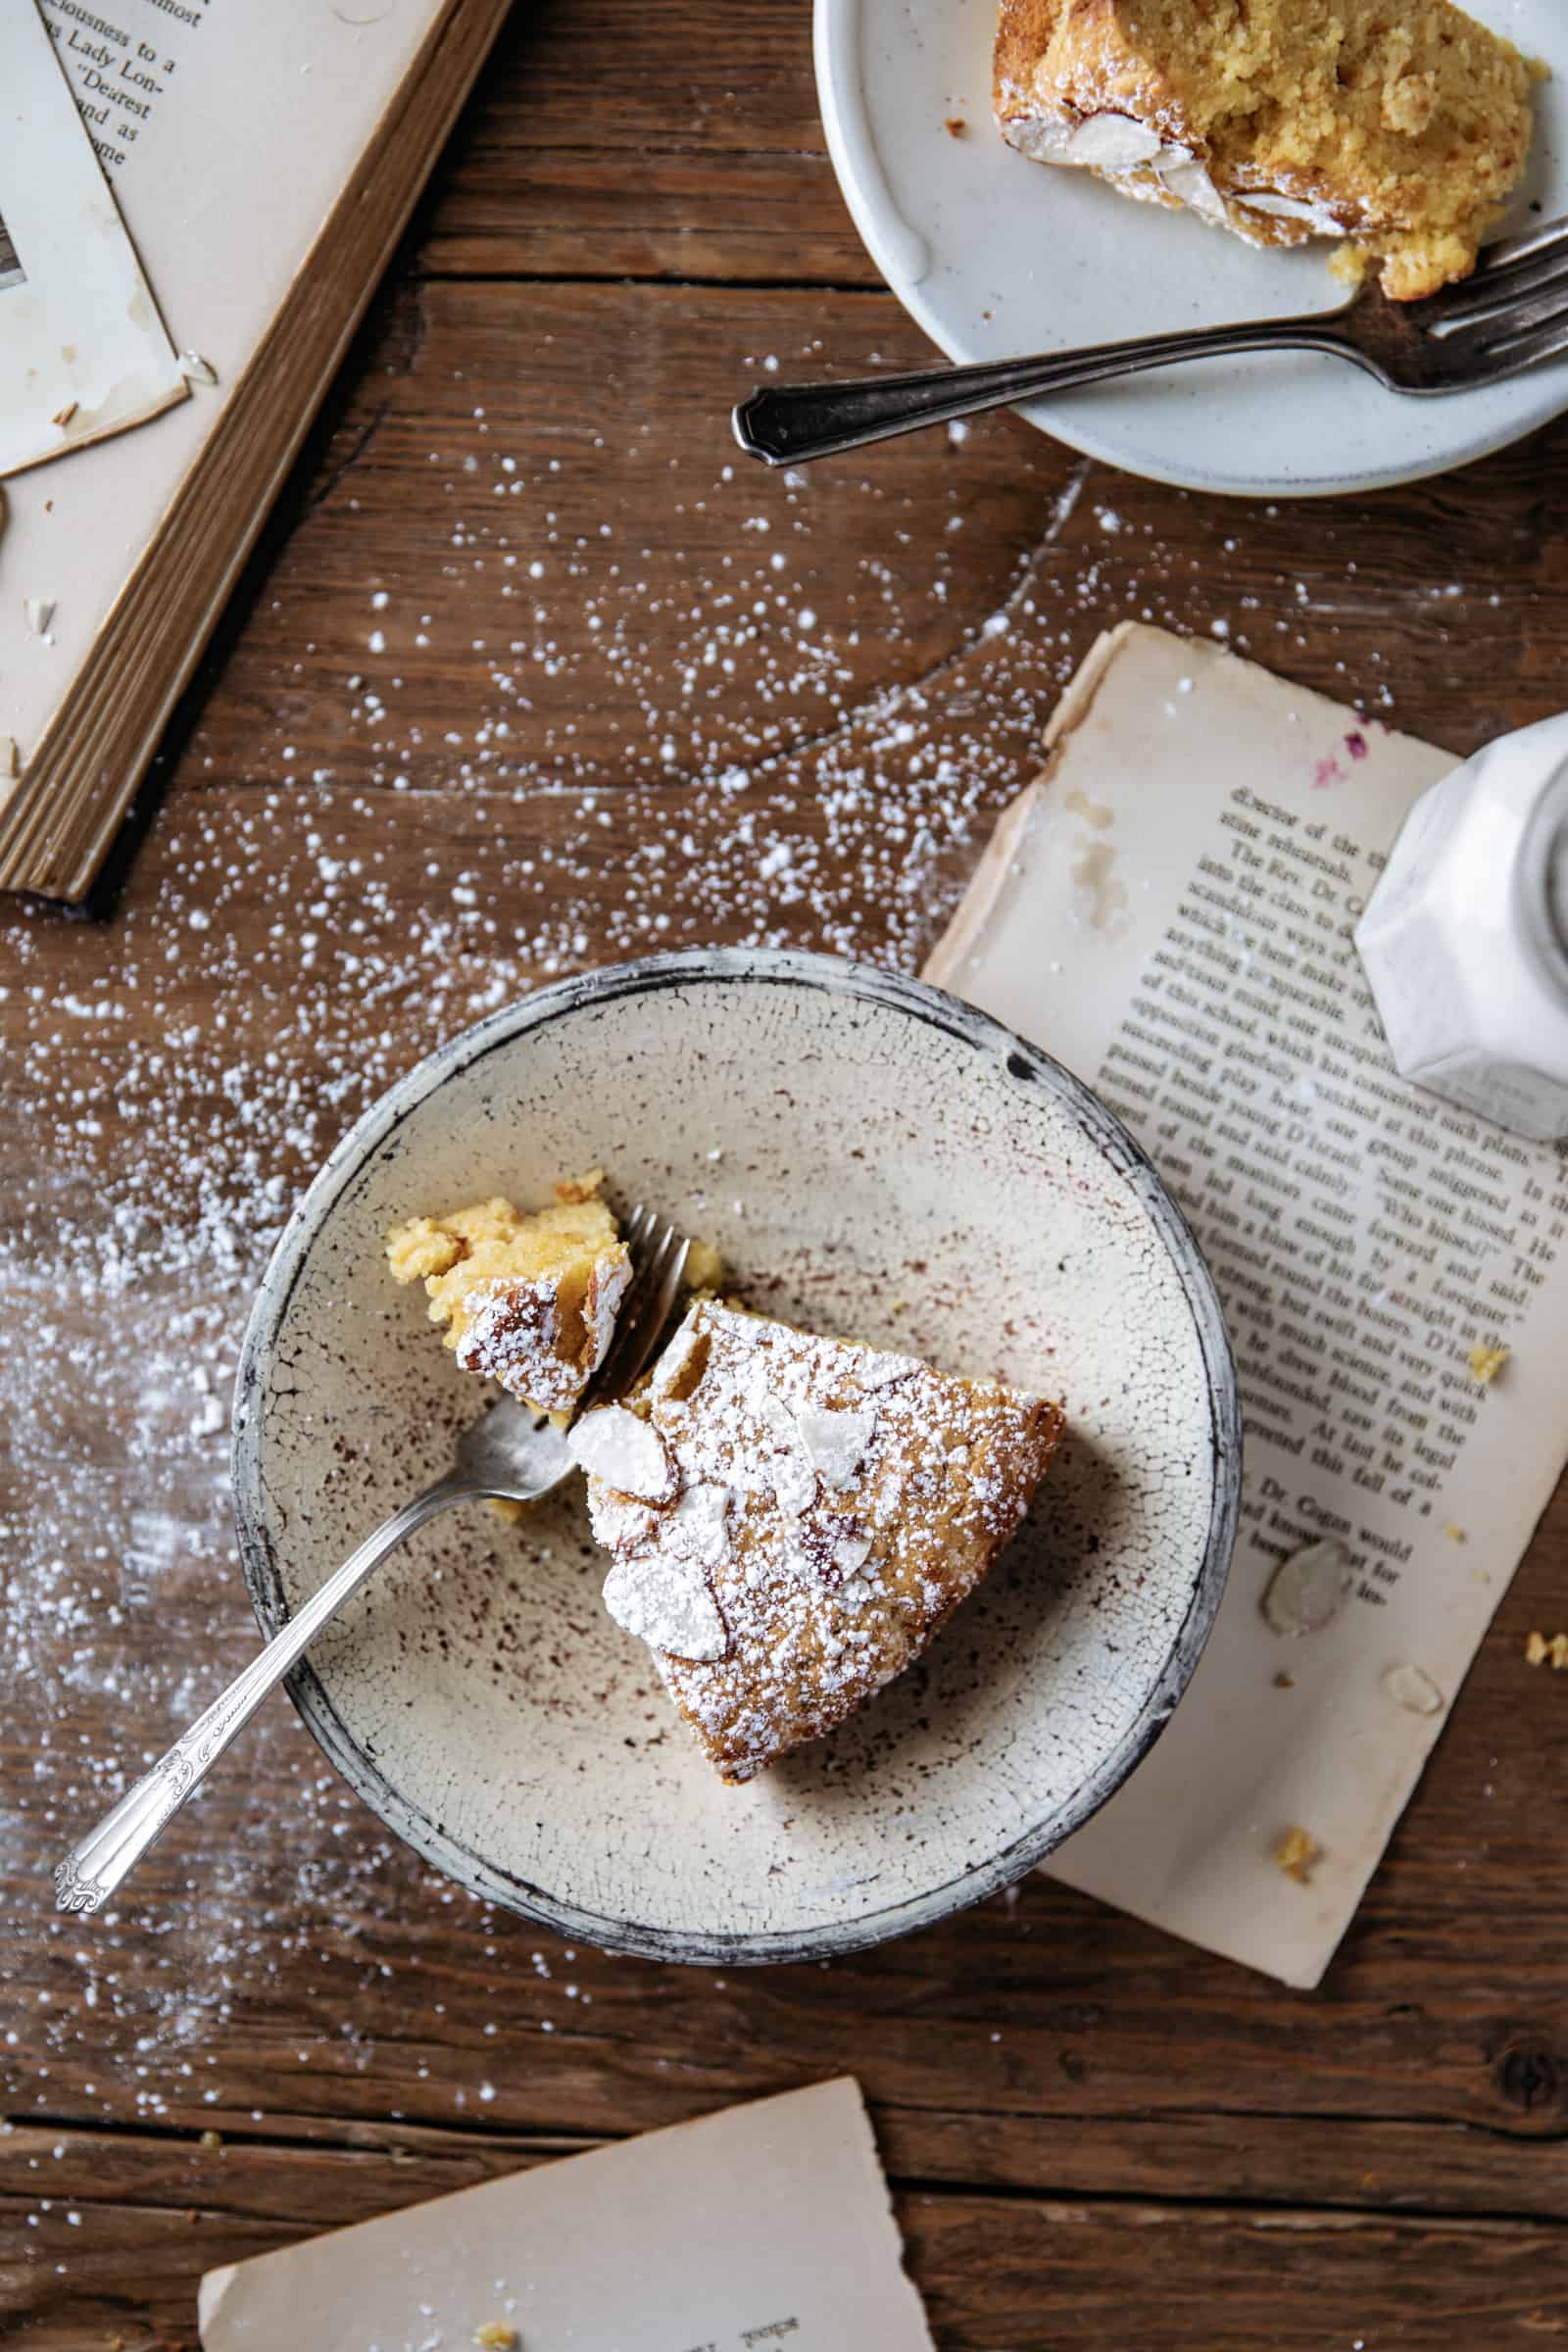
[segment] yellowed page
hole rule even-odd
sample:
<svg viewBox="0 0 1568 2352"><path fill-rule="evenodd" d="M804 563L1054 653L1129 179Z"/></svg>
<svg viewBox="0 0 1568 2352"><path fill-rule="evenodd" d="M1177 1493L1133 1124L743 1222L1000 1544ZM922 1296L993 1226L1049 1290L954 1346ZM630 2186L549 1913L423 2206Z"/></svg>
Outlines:
<svg viewBox="0 0 1568 2352"><path fill-rule="evenodd" d="M48 29L33 0L0 0L0 475L8 475L141 422L187 397L177 360L105 179Z"/></svg>
<svg viewBox="0 0 1568 2352"><path fill-rule="evenodd" d="M42 0L60 59L74 81L124 218L177 350L194 355L217 379L129 438L104 442L11 483L9 527L0 543L0 731L18 744L24 767L193 460L217 428L251 353L303 264L331 206L433 24L447 13L452 0L267 0L267 5L157 5L155 0ZM52 644L42 655L26 627L25 599L52 604Z"/></svg>
<svg viewBox="0 0 1568 2352"><path fill-rule="evenodd" d="M1161 1168L1198 1232L1228 1308L1248 1417L1242 1527L1229 1591L1198 1675L1164 1737L1125 1788L1052 1860L1054 1876L1296 1985L1316 1984L1346 1929L1561 1469L1567 1438L1568 1176L1559 1158L1410 1087L1393 1071L1350 931L1407 808L1453 760L1211 648L1133 625L1097 646L1054 728L1046 774L1003 821L1007 834L928 967L928 976L1012 1025L1069 1065L1118 1110ZM1330 1624L1295 1638L1272 1631L1259 1606L1278 1562L1324 1536L1346 1544L1352 1590ZM1275 1852L1291 1830L1304 1831L1316 1855L1290 1877ZM1479 1385L1467 1358L1482 1344L1511 1350L1494 1383Z"/></svg>
<svg viewBox="0 0 1568 2352"><path fill-rule="evenodd" d="M199 2311L204 2352L273 2352L288 2344L319 2352L473 2345L480 2329L513 2330L521 2352L934 2352L918 2297L903 2269L900 2241L858 2086L846 2077L495 2181L206 2276Z"/></svg>

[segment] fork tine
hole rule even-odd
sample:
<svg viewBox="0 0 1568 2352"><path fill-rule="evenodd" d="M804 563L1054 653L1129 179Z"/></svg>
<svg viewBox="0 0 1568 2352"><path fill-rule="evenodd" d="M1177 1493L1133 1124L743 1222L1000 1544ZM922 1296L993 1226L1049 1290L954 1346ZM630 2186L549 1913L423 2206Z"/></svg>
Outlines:
<svg viewBox="0 0 1568 2352"><path fill-rule="evenodd" d="M1485 360L1507 357L1512 347L1551 326L1568 315L1568 279L1564 279L1531 300L1515 305L1446 341L1444 348L1455 357L1463 355Z"/></svg>
<svg viewBox="0 0 1568 2352"><path fill-rule="evenodd" d="M624 1372L624 1386L630 1387L640 1375L657 1348L668 1323L678 1296L691 1247L690 1241L670 1230L662 1254L662 1264L652 1305L641 1324L632 1332L630 1344L634 1358Z"/></svg>
<svg viewBox="0 0 1568 2352"><path fill-rule="evenodd" d="M1473 278L1433 298L1432 313L1424 322L1426 331L1441 341L1463 328L1500 318L1531 301L1559 292L1568 282L1568 243L1497 280Z"/></svg>
<svg viewBox="0 0 1568 2352"><path fill-rule="evenodd" d="M1568 304L1553 321L1525 338L1478 353L1475 366L1466 369L1463 385L1483 386L1501 381L1542 362L1568 353Z"/></svg>
<svg viewBox="0 0 1568 2352"><path fill-rule="evenodd" d="M691 1245L688 1240L650 1211L637 1210L627 1224L628 1243L635 1227L644 1248L636 1265L633 1281L622 1303L612 1348L584 1399L585 1405L606 1401L625 1393L641 1373L663 1331L678 1293Z"/></svg>
<svg viewBox="0 0 1568 2352"><path fill-rule="evenodd" d="M633 1206L627 1219L623 1237L628 1249L634 1252L646 1243L658 1221L654 1211L639 1202Z"/></svg>
<svg viewBox="0 0 1568 2352"><path fill-rule="evenodd" d="M1544 223L1530 231L1494 242L1483 249L1476 270L1468 283L1500 275L1544 254L1568 252L1568 215Z"/></svg>

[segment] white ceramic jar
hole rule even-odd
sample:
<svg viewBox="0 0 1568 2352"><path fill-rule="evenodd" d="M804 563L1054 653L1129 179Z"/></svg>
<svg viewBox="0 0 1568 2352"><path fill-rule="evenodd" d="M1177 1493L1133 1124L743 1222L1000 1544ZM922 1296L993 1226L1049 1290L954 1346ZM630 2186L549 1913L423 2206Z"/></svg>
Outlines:
<svg viewBox="0 0 1568 2352"><path fill-rule="evenodd" d="M1498 739L1429 790L1411 810L1354 935L1396 1066L1405 1077L1526 1137L1545 1141L1568 1135L1568 712Z"/></svg>

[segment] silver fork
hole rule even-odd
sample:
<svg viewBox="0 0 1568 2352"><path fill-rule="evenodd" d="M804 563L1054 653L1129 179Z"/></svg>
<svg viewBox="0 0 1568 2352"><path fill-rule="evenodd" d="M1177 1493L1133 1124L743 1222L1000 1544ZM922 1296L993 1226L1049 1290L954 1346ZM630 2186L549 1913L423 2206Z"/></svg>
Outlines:
<svg viewBox="0 0 1568 2352"><path fill-rule="evenodd" d="M289 1672L319 1631L394 1548L424 1522L460 1502L491 1498L535 1500L561 1484L574 1468L562 1431L518 1400L503 1395L462 1435L449 1472L389 1518L324 1584L219 1697L54 1870L58 1910L91 1914L100 1908L169 1825L275 1685ZM684 1273L691 1243L651 1211L639 1205L627 1221L624 1237L633 1256L634 1277L623 1298L611 1350L583 1400L585 1407L623 1396L643 1371L671 1314Z"/></svg>
<svg viewBox="0 0 1568 2352"><path fill-rule="evenodd" d="M1268 350L1314 350L1348 359L1395 392L1426 398L1491 385L1568 350L1568 218L1486 248L1473 276L1423 301L1396 305L1371 283L1335 310L1294 318L1179 332L1048 355L818 385L760 387L733 411L734 435L744 451L772 466L800 464L988 410L1187 360Z"/></svg>

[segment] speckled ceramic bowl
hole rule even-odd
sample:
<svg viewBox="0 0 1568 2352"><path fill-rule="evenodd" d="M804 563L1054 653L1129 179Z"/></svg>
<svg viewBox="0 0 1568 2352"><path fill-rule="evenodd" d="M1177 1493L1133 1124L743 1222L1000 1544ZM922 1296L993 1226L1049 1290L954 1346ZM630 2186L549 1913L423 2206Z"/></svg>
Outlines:
<svg viewBox="0 0 1568 2352"><path fill-rule="evenodd" d="M392 1830L464 1886L580 1940L662 1957L728 1964L840 1953L926 1924L1000 1887L1042 1859L1114 1790L1152 1744L1190 1678L1218 1606L1235 1532L1239 1447L1238 1393L1219 1304L1194 1242L1159 1180L1124 1130L1067 1072L983 1016L921 985L828 957L715 952L672 956L568 980L491 1017L416 1068L357 1125L302 1200L268 1271L247 1335L236 1405L235 1491L244 1574L270 1634L384 1514L439 1471L482 1394L440 1345L418 1294L394 1288L381 1259L383 1230L401 1216L499 1191L537 1203L560 1174L602 1163L622 1202L641 1196L720 1248L749 1300L784 1316L1020 1383L1063 1399L1070 1429L1028 1524L921 1663L838 1732L738 1789L722 1787L672 1713L648 1654L599 1605L603 1570L574 1483L514 1527L479 1505L449 1513L418 1534L325 1633L289 1688L325 1753Z"/></svg>

